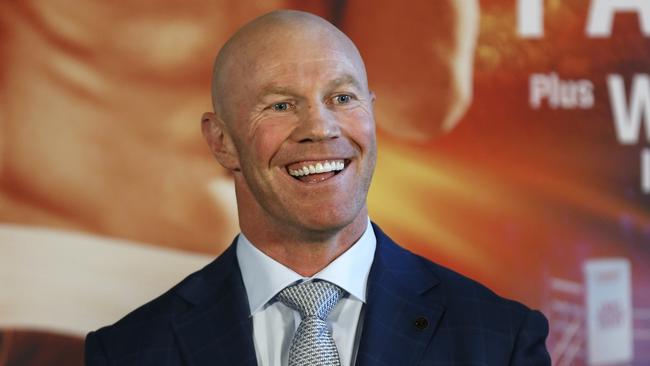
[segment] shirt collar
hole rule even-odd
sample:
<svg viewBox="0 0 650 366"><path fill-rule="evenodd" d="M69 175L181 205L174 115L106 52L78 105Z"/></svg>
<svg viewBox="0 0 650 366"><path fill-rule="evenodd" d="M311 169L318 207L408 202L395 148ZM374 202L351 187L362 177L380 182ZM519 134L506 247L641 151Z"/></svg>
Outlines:
<svg viewBox="0 0 650 366"><path fill-rule="evenodd" d="M326 267L312 277L304 277L271 258L256 247L242 234L238 235L236 251L238 261L248 298L251 314L258 312L279 292L293 283L314 279L321 279L335 284L346 291L352 296L365 303L367 280L373 260L376 247L376 238L369 219L366 229L358 241Z"/></svg>

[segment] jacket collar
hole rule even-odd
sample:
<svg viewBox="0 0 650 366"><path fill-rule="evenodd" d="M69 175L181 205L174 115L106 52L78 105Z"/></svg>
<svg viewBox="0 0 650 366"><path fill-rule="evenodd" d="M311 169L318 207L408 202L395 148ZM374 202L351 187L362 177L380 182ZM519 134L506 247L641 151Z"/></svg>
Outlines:
<svg viewBox="0 0 650 366"><path fill-rule="evenodd" d="M174 320L172 325L183 354L186 364L194 366L221 365L252 366L257 365L252 333L252 321L244 287L236 257L236 245L234 241L229 248L217 259L200 271L196 272L176 290L177 294L194 306Z"/></svg>
<svg viewBox="0 0 650 366"><path fill-rule="evenodd" d="M377 239L377 248L369 278L367 304L359 347L357 354L357 365L413 365L417 364L431 340L445 311L444 300L438 288L439 280L423 258L417 256L398 246L375 225L373 225Z"/></svg>

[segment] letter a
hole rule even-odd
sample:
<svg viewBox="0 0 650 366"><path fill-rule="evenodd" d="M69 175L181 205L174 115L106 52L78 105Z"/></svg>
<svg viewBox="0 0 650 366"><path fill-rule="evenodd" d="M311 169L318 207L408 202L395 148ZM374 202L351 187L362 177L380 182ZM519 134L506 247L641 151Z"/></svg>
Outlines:
<svg viewBox="0 0 650 366"><path fill-rule="evenodd" d="M643 35L650 36L650 1L646 0L593 0L591 4L587 24L587 34L592 38L610 37L612 31L613 21L615 13L620 12L636 12L639 18L640 26Z"/></svg>

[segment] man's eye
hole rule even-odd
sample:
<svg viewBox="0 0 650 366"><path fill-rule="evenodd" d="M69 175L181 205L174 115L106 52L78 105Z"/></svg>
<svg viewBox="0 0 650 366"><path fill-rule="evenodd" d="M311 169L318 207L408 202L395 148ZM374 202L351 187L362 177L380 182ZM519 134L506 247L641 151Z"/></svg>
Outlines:
<svg viewBox="0 0 650 366"><path fill-rule="evenodd" d="M350 95L342 94L343 95L338 95L334 97L334 102L337 104L345 104L350 102L351 101L351 97Z"/></svg>
<svg viewBox="0 0 650 366"><path fill-rule="evenodd" d="M276 103L272 105L272 109L275 111L277 111L281 112L289 110L290 106L289 103L285 102L281 102L283 103Z"/></svg>

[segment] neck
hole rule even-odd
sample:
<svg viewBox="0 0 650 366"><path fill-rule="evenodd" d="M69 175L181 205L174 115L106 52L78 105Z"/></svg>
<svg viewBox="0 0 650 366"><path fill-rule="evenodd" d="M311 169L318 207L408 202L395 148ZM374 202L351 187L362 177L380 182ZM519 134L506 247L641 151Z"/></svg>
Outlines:
<svg viewBox="0 0 650 366"><path fill-rule="evenodd" d="M246 224L247 220L240 220L241 231L256 247L270 257L302 276L309 277L319 272L352 246L363 234L367 226L367 209L364 207L354 220L349 224L340 229L324 230L293 230L285 228L280 231L274 230L260 230L260 225L253 222L251 226Z"/></svg>

